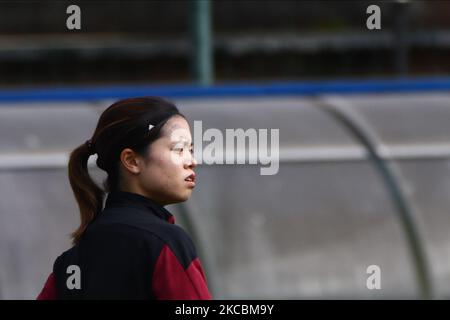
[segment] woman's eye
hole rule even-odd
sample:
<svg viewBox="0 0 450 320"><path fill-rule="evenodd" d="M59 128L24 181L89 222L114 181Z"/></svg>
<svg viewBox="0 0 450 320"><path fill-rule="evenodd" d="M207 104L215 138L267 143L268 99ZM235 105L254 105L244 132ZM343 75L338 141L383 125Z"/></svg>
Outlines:
<svg viewBox="0 0 450 320"><path fill-rule="evenodd" d="M177 153L181 154L185 152L184 151L187 149L184 147L175 147L173 150ZM194 153L194 149L192 146L190 149L189 147L189 151L192 155Z"/></svg>

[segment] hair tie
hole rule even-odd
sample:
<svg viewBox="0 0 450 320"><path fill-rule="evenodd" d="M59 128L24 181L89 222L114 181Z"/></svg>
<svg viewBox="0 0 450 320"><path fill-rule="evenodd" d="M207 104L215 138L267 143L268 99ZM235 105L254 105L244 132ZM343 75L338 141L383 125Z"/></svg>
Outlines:
<svg viewBox="0 0 450 320"><path fill-rule="evenodd" d="M89 151L89 154L92 155L96 153L94 149L92 144L92 140L90 139L86 141L85 144L87 147Z"/></svg>

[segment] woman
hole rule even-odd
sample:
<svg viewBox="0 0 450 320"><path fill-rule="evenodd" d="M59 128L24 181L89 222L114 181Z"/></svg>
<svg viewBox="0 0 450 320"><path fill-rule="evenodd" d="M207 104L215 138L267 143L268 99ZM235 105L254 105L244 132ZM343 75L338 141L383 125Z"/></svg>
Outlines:
<svg viewBox="0 0 450 320"><path fill-rule="evenodd" d="M175 224L175 219L163 206L186 201L190 196L195 185L195 160L192 153L192 138L187 121L172 103L156 97L145 97L121 100L113 104L102 113L92 138L71 152L68 168L70 183L80 210L82 225L72 234L74 246L56 259L53 269L37 299L211 299L204 273L193 243L185 231ZM97 153L97 166L108 174L103 186L108 195L103 209L104 192L91 178L87 169L88 157Z"/></svg>

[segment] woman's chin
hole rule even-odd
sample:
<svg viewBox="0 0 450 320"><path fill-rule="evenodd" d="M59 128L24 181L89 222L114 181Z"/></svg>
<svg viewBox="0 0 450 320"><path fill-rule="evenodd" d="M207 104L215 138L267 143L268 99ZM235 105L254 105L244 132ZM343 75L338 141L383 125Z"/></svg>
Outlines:
<svg viewBox="0 0 450 320"><path fill-rule="evenodd" d="M183 202L189 200L190 196L191 198L192 190L190 190L184 194L183 195L181 198L181 202Z"/></svg>
<svg viewBox="0 0 450 320"><path fill-rule="evenodd" d="M192 192L192 190L188 190L186 191L178 194L174 197L173 197L171 202L174 203L179 203L187 201L191 196Z"/></svg>

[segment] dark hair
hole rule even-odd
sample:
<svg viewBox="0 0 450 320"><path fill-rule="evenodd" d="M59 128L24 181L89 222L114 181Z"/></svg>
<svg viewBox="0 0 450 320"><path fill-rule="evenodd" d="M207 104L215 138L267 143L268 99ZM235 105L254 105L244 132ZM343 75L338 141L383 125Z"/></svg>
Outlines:
<svg viewBox="0 0 450 320"><path fill-rule="evenodd" d="M92 138L79 146L71 152L68 165L68 174L70 183L80 210L81 224L72 234L73 243L77 244L89 224L102 210L104 197L106 192L111 192L119 188L120 153L126 148L130 148L139 154L144 156L150 144L161 136L161 127L172 117L178 115L184 117L173 103L158 97L141 97L119 100L106 109L101 115ZM87 163L90 156L96 152L98 156L96 163L98 167L107 173L107 178L103 184L103 189L94 182L88 172ZM154 126L149 130L149 125Z"/></svg>

